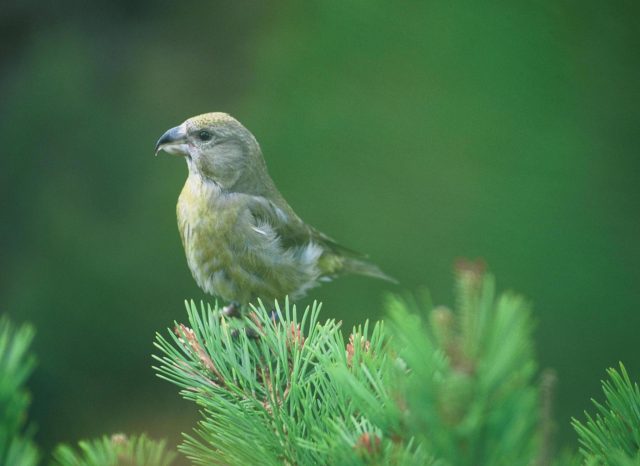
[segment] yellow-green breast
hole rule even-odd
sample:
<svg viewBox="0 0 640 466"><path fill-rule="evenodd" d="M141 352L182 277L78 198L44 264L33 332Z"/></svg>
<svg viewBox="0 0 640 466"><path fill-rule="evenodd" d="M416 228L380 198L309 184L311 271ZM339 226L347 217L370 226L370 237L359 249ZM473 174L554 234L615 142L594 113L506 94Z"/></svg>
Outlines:
<svg viewBox="0 0 640 466"><path fill-rule="evenodd" d="M177 208L178 225L189 267L197 283L205 292L221 297L226 300L244 304L259 298L268 301L282 298L287 295L302 295L309 288L318 284L319 275L318 262L323 250L317 245L312 243L284 251L276 234L266 225L257 226L247 206L247 195L222 193L215 183L204 181L198 175L189 175L179 198Z"/></svg>

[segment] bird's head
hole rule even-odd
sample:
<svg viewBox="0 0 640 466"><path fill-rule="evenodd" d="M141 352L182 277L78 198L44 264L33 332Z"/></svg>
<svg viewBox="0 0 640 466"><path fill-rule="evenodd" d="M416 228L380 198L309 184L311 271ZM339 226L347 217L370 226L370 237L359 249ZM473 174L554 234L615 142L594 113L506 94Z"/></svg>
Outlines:
<svg viewBox="0 0 640 466"><path fill-rule="evenodd" d="M162 150L168 153L186 157L191 174L200 176L216 183L225 189L240 189L244 190L252 184L260 183L266 175L266 168L258 143L252 134L239 122L228 114L215 112L200 115L188 119L178 126L170 129L161 136L156 145L156 154Z"/></svg>

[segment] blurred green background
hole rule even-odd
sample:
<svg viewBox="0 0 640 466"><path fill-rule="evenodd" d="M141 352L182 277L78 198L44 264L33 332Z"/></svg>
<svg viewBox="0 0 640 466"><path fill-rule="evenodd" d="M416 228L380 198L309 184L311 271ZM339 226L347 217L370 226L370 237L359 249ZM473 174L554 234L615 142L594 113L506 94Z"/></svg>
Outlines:
<svg viewBox="0 0 640 466"><path fill-rule="evenodd" d="M451 303L452 264L457 257L485 258L501 287L520 291L534 303L539 326L536 334L541 365L558 370L556 413L561 443L573 442L568 417L581 414L591 396L598 396L604 369L622 359L636 379L640 378L639 330L640 200L638 149L640 141L638 3L631 1L441 2L325 1L321 2L73 1L4 0L0 7L0 309L19 321L31 321L39 329L35 345L40 363L31 385L39 441L45 446L116 431L142 431L177 442L181 431L189 431L197 416L194 407L178 398L174 387L155 378L150 367L154 333L185 317L183 298L206 299L189 275L175 223L175 204L187 172L184 161L167 156L153 157L154 143L164 131L191 116L208 111L227 111L244 123L260 140L272 177L300 216L345 244L366 252L402 284L398 287L358 277L343 278L311 293L324 303L324 316L342 319L346 326L382 315L384 292L429 288L436 303Z"/></svg>

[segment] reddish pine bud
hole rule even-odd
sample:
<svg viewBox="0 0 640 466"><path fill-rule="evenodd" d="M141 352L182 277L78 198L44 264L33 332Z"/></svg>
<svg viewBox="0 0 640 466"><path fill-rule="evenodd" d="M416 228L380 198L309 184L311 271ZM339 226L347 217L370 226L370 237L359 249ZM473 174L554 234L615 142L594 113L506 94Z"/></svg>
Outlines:
<svg viewBox="0 0 640 466"><path fill-rule="evenodd" d="M353 448L360 452L365 453L369 455L375 455L379 453L381 449L381 439L379 436L366 432L361 434Z"/></svg>

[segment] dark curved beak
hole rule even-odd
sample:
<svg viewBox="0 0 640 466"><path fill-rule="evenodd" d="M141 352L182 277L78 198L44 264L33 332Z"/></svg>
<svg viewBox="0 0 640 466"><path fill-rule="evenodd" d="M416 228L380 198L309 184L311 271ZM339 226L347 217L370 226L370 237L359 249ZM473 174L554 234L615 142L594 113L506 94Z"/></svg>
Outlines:
<svg viewBox="0 0 640 466"><path fill-rule="evenodd" d="M181 125L170 129L163 134L157 142L155 149L155 154L157 155L159 151L163 150L168 153L176 155L188 155L187 135L183 125Z"/></svg>

